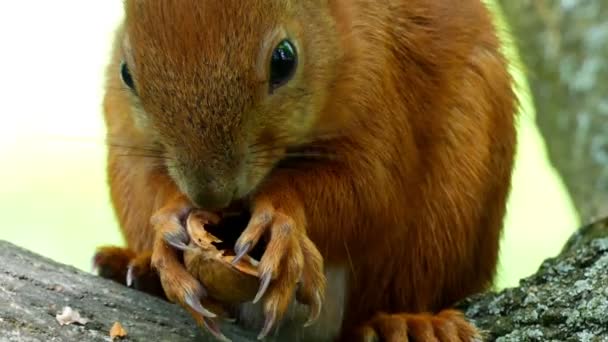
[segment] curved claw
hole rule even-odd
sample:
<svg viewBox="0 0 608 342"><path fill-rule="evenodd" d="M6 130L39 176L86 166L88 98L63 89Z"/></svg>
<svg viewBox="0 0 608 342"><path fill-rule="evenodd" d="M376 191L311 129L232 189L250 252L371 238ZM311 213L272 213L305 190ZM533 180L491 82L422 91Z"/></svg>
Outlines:
<svg viewBox="0 0 608 342"><path fill-rule="evenodd" d="M224 322L225 320L228 324L229 323L233 324L237 322L237 318L224 318Z"/></svg>
<svg viewBox="0 0 608 342"><path fill-rule="evenodd" d="M217 315L202 306L199 299L194 295L192 294L187 294L184 299L185 303L189 306L194 310L204 316L204 317L213 318L217 317Z"/></svg>
<svg viewBox="0 0 608 342"><path fill-rule="evenodd" d="M260 287L253 301L254 304L258 302L261 299L268 289L271 279L271 274L269 273L265 273L262 277L261 281L260 282Z"/></svg>
<svg viewBox="0 0 608 342"><path fill-rule="evenodd" d="M318 318L320 315L322 307L322 300L320 292L316 291L314 301L310 306L310 313L309 317L307 321L304 325L304 327L308 327L312 325Z"/></svg>
<svg viewBox="0 0 608 342"><path fill-rule="evenodd" d="M127 287L132 287L134 279L133 270L133 265L129 265L127 271L126 279L126 283Z"/></svg>
<svg viewBox="0 0 608 342"><path fill-rule="evenodd" d="M164 234L164 238L167 243L177 249L183 251L189 250L192 248L186 245L186 243L188 243L190 238L189 237L185 231L181 231L178 233L168 233Z"/></svg>
<svg viewBox="0 0 608 342"><path fill-rule="evenodd" d="M236 265L250 250L252 247L252 243L250 242L242 246L237 246L235 249L236 255L232 262L232 265Z"/></svg>
<svg viewBox="0 0 608 342"><path fill-rule="evenodd" d="M216 322L210 319L204 317L203 322L208 331L216 338L220 341L225 342L231 342L231 340L226 337L221 331Z"/></svg>
<svg viewBox="0 0 608 342"><path fill-rule="evenodd" d="M258 340L262 340L269 334L273 327L276 321L276 309L272 310L272 314L271 315L266 317L264 326L257 338Z"/></svg>

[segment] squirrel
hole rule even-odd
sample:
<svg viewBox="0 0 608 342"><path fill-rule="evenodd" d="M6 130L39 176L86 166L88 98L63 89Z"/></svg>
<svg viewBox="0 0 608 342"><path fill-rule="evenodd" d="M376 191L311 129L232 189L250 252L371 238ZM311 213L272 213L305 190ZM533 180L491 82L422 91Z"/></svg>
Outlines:
<svg viewBox="0 0 608 342"><path fill-rule="evenodd" d="M207 211L211 223L222 221L222 212L239 202L251 215L234 248L238 259L263 242L267 245L259 262L260 288L253 303L245 303L232 311L239 323L259 330L259 338L269 337L288 317L297 322L293 327L302 340L366 341L469 341L482 338L480 331L453 306L465 297L489 289L494 278L516 147L516 95L490 11L481 0L444 1L440 0L279 0L263 1L241 0L125 0L125 19L117 29L103 104L108 140L108 174L112 201L127 247L101 246L94 259L101 275L176 302L219 339L227 340L218 325L221 317L205 299L205 288L184 269L180 254L189 238L184 229L185 217L194 209Z"/></svg>

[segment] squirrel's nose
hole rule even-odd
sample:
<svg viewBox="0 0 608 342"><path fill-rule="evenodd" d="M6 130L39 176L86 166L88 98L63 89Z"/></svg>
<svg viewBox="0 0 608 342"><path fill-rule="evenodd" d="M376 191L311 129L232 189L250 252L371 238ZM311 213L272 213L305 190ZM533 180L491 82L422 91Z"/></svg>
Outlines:
<svg viewBox="0 0 608 342"><path fill-rule="evenodd" d="M178 164L170 170L171 175L184 195L188 197L192 204L201 209L211 211L224 209L230 205L235 199L237 192L238 184L233 175L234 173L232 165L225 162L215 163L211 163L207 166L201 166L200 163L186 163Z"/></svg>
<svg viewBox="0 0 608 342"><path fill-rule="evenodd" d="M194 205L202 209L211 211L224 209L229 206L233 199L235 191L228 187L208 186L200 189L197 189L189 196Z"/></svg>
<svg viewBox="0 0 608 342"><path fill-rule="evenodd" d="M188 195L195 206L204 210L214 211L224 209L229 206L234 199L234 196L236 191L235 187L228 183L223 183L211 181L212 182L202 182L191 188Z"/></svg>

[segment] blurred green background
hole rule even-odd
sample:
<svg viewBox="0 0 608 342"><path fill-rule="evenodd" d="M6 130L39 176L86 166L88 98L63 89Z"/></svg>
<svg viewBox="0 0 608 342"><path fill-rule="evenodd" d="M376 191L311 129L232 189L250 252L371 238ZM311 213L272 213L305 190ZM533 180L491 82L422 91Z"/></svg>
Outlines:
<svg viewBox="0 0 608 342"><path fill-rule="evenodd" d="M95 247L101 244L123 244L110 204L105 174L105 155L104 130L101 112L105 66L108 60L113 30L121 17L121 1L40 0L34 2L0 2L0 35L4 50L0 58L0 83L2 98L2 121L0 128L0 238L30 249L56 260L88 271ZM560 178L548 162L544 143L534 123L534 116L525 79L517 66L517 54L509 48L509 55L514 64L513 72L517 80L522 103L519 131L520 144L502 247L497 287L516 285L520 278L535 272L542 260L556 254L569 236L579 225L579 220Z"/></svg>

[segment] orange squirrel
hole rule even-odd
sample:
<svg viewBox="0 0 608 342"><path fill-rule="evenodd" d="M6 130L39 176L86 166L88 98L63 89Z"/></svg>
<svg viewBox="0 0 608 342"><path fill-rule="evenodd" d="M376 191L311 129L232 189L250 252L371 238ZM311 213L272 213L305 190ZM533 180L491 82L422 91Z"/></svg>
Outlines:
<svg viewBox="0 0 608 342"><path fill-rule="evenodd" d="M185 270L180 253L189 238L184 229L185 218L194 207L208 212L212 223L220 220L223 209L241 202L252 215L234 248L240 257L263 241L267 244L259 264L260 288L255 303L245 303L231 310L239 323L259 330L261 339L283 322L309 319L306 327L293 325L302 340L469 341L480 337L478 330L451 306L458 301L489 286L495 273L499 240L509 190L516 143L515 116L517 101L490 13L481 0L310 0L221 0L125 0L125 23L117 30L104 105L109 141L109 175L112 199L128 248L101 247L95 259L102 275L178 302L219 338L223 338L217 315L205 301L205 288Z"/></svg>

